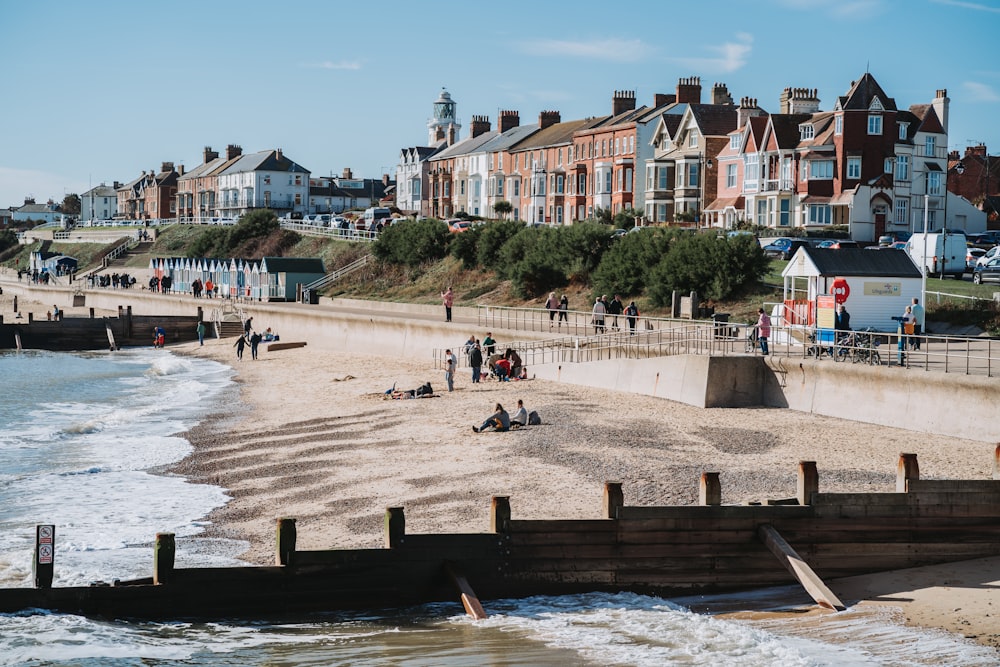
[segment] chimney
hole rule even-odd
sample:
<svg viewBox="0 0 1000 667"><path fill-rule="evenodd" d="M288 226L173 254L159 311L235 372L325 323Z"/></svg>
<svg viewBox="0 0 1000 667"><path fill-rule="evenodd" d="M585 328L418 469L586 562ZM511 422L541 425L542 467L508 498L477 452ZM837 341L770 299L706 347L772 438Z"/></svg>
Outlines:
<svg viewBox="0 0 1000 667"><path fill-rule="evenodd" d="M737 109L737 128L743 128L748 122L750 117L760 115L764 112L758 107L757 99L749 97L741 97L740 105Z"/></svg>
<svg viewBox="0 0 1000 667"><path fill-rule="evenodd" d="M456 133L454 125L450 125L448 129L447 138L447 145L450 146L455 144L456 138Z"/></svg>
<svg viewBox="0 0 1000 667"><path fill-rule="evenodd" d="M172 172L174 169L174 162L161 162L161 172Z"/></svg>
<svg viewBox="0 0 1000 667"><path fill-rule="evenodd" d="M435 132L435 141L442 141L445 137L444 131L442 127L438 126Z"/></svg>
<svg viewBox="0 0 1000 667"><path fill-rule="evenodd" d="M180 164L177 169L178 175L182 176L185 172L185 168L183 164Z"/></svg>
<svg viewBox="0 0 1000 667"><path fill-rule="evenodd" d="M780 114L819 113L820 101L818 97L818 89L814 88L792 88L786 87L783 91L779 100Z"/></svg>
<svg viewBox="0 0 1000 667"><path fill-rule="evenodd" d="M226 159L229 160L233 159L242 155L242 148L237 145L229 144L226 148Z"/></svg>
<svg viewBox="0 0 1000 667"><path fill-rule="evenodd" d="M980 144L975 146L970 146L965 149L965 157L979 157L985 159L987 153L985 144Z"/></svg>
<svg viewBox="0 0 1000 667"><path fill-rule="evenodd" d="M947 89L938 89L932 105L945 133L948 134L949 106L950 100L947 95Z"/></svg>
<svg viewBox="0 0 1000 667"><path fill-rule="evenodd" d="M676 95L672 94L668 94L656 93L654 96L654 107L659 107L668 105L676 102Z"/></svg>
<svg viewBox="0 0 1000 667"><path fill-rule="evenodd" d="M384 187L388 187L391 182L391 180L389 174L383 174L382 178L382 182Z"/></svg>
<svg viewBox="0 0 1000 667"><path fill-rule="evenodd" d="M119 189L122 185L121 183L117 181L113 181L113 187L115 190Z"/></svg>
<svg viewBox="0 0 1000 667"><path fill-rule="evenodd" d="M24 201L24 205L31 205L35 204L35 199L32 197L25 197Z"/></svg>
<svg viewBox="0 0 1000 667"><path fill-rule="evenodd" d="M479 116L473 115L470 129L471 137L476 137L491 130L491 124L487 116Z"/></svg>
<svg viewBox="0 0 1000 667"><path fill-rule="evenodd" d="M212 150L210 146L205 146L203 153L203 162L207 164L213 160L217 159L219 157L219 153Z"/></svg>
<svg viewBox="0 0 1000 667"><path fill-rule="evenodd" d="M699 77L688 77L679 79L676 90L676 103L698 104L701 100L701 86Z"/></svg>
<svg viewBox="0 0 1000 667"><path fill-rule="evenodd" d="M276 160L280 162L283 158L283 149L279 148L275 149L275 156Z"/></svg>
<svg viewBox="0 0 1000 667"><path fill-rule="evenodd" d="M732 105L734 104L732 96L731 96L725 83L714 83L711 94L712 98L711 104L715 105Z"/></svg>
<svg viewBox="0 0 1000 667"><path fill-rule="evenodd" d="M353 179L353 174L351 169L349 168L344 168L342 174L342 178L346 180L350 180Z"/></svg>
<svg viewBox="0 0 1000 667"><path fill-rule="evenodd" d="M636 110L636 98L635 91L615 90L613 95L612 108L612 115L617 116L628 111Z"/></svg>
<svg viewBox="0 0 1000 667"><path fill-rule="evenodd" d="M539 129L544 129L553 125L561 122L561 115L559 111L541 111L539 115Z"/></svg>
<svg viewBox="0 0 1000 667"><path fill-rule="evenodd" d="M509 130L519 126L519 112L515 110L502 110L499 115L498 126L499 131L501 134Z"/></svg>

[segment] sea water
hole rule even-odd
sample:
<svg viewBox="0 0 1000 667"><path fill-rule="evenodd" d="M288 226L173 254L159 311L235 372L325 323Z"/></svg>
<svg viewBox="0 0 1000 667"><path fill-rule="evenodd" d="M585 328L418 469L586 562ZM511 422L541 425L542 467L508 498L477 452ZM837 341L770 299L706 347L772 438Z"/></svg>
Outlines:
<svg viewBox="0 0 1000 667"><path fill-rule="evenodd" d="M487 601L488 620L472 622L455 603L371 613L317 615L297 622L131 622L94 619L35 611L0 616L0 665L411 665L420 666L459 665L993 665L998 653L949 634L905 628L891 610L859 609L817 620L735 621L689 611L683 602L625 593ZM230 369L223 365L150 349L76 354L38 352L0 353L0 587L29 586L35 524L56 524L55 586L151 576L154 533L173 532L177 537L179 567L237 565L244 543L202 537L207 514L227 501L226 489L194 483L161 470L190 452L190 444L179 435L205 416L239 400ZM749 609L771 604L761 597L743 596ZM718 597L718 606L732 608L735 601ZM712 598L698 598L699 607L712 605ZM783 591L778 598L796 597L794 592Z"/></svg>

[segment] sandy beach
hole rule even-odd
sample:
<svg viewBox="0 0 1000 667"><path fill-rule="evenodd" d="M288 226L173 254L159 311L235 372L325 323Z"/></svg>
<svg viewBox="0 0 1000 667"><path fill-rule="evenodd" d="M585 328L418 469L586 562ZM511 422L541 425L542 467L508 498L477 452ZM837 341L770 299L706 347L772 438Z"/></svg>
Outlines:
<svg viewBox="0 0 1000 667"><path fill-rule="evenodd" d="M797 461L817 461L821 491L893 491L899 452L917 452L922 479L988 479L992 473L992 445L776 409L700 409L651 397L596 390L537 380L472 384L468 371L459 373L454 393L447 393L442 373L432 370L430 360L400 359L308 348L268 352L262 345L259 360L238 362L230 340L214 340L172 348L177 352L224 362L235 368L239 389L228 408L188 433L195 452L172 471L229 489L234 499L212 515L212 534L249 540L248 562L272 562L275 518L296 517L300 549L381 547L384 508L401 505L406 511L407 532L486 532L491 495L508 495L515 518L598 518L604 480L622 481L626 505L694 504L701 471L720 471L724 503L795 496ZM899 606L908 623L955 632L1000 648L1000 557L828 582L847 604ZM541 414L543 425L516 432L476 434L472 431L499 402L512 411L518 399ZM411 389L430 381L438 395L429 399L385 400L386 388Z"/></svg>

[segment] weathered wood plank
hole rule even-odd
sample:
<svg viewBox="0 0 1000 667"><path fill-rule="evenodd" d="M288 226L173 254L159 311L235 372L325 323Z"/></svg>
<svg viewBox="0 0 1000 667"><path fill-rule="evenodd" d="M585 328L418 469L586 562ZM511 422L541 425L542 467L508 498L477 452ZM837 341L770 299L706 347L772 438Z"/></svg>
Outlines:
<svg viewBox="0 0 1000 667"><path fill-rule="evenodd" d="M619 520L628 520L657 519L668 520L672 519L702 521L713 519L752 520L767 521L777 517L795 517L811 515L812 509L808 506L756 506L740 505L700 506L693 505L689 506L666 506L650 507L624 506L619 512Z"/></svg>
<svg viewBox="0 0 1000 667"><path fill-rule="evenodd" d="M532 533L583 532L587 531L596 532L609 532L613 533L616 529L616 521L607 519L591 520L567 519L563 520L510 520L510 533Z"/></svg>
<svg viewBox="0 0 1000 667"><path fill-rule="evenodd" d="M455 587L458 591L464 608L469 616L476 620L486 619L488 617L478 597L469 584L466 578L457 568L454 564L449 562L445 564L446 571Z"/></svg>
<svg viewBox="0 0 1000 667"><path fill-rule="evenodd" d="M908 494L918 494L926 492L943 493L989 493L1000 494L1000 480L987 479L977 480L935 480L922 479L908 481Z"/></svg>
<svg viewBox="0 0 1000 667"><path fill-rule="evenodd" d="M821 606L839 611L846 609L845 605L830 591L823 581L791 546L782 538L781 534L770 525L763 525L758 528L761 539L768 548L778 559L796 578L811 597Z"/></svg>
<svg viewBox="0 0 1000 667"><path fill-rule="evenodd" d="M278 342L276 343L271 343L266 346L267 352L305 347L308 343L304 342Z"/></svg>

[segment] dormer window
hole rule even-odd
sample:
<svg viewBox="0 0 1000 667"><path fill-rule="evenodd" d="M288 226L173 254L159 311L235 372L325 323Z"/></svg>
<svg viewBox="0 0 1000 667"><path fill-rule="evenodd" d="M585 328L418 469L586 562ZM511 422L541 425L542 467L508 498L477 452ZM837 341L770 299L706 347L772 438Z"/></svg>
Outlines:
<svg viewBox="0 0 1000 667"><path fill-rule="evenodd" d="M810 140L814 138L814 126L810 124L804 124L799 126L800 134L800 140Z"/></svg>
<svg viewBox="0 0 1000 667"><path fill-rule="evenodd" d="M882 135L882 118L881 114L870 114L868 117L868 135Z"/></svg>
<svg viewBox="0 0 1000 667"><path fill-rule="evenodd" d="M740 143L740 135L732 135L730 137L729 148L732 150L738 150Z"/></svg>
<svg viewBox="0 0 1000 667"><path fill-rule="evenodd" d="M908 123L899 122L898 125L898 140L905 140L907 137L908 127Z"/></svg>
<svg viewBox="0 0 1000 667"><path fill-rule="evenodd" d="M878 112L884 111L884 107L878 97L874 97L869 107L869 111Z"/></svg>

